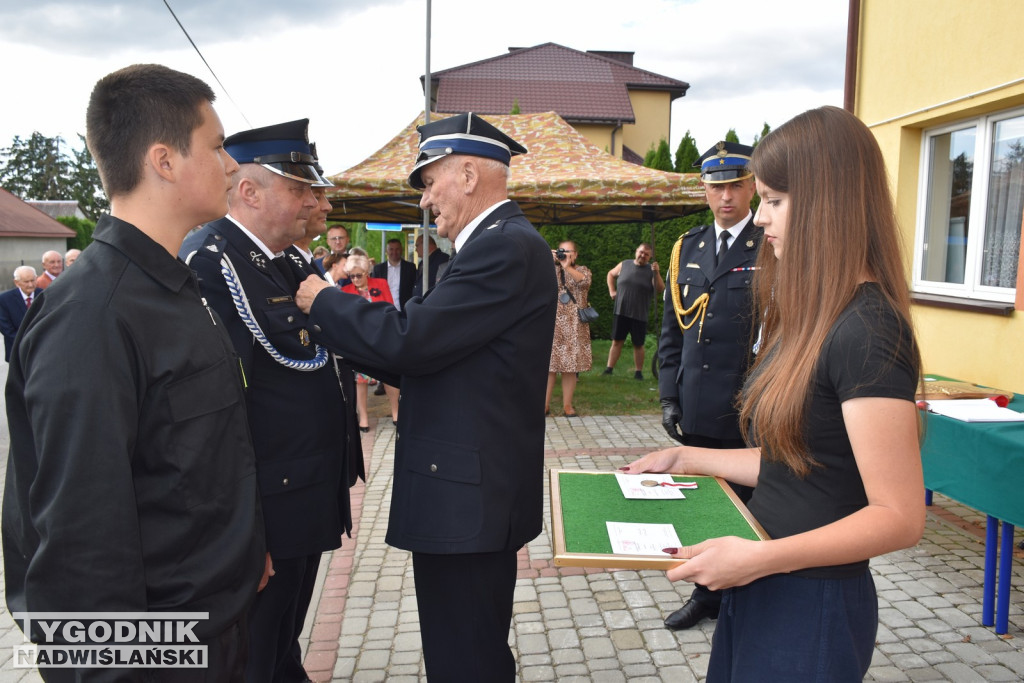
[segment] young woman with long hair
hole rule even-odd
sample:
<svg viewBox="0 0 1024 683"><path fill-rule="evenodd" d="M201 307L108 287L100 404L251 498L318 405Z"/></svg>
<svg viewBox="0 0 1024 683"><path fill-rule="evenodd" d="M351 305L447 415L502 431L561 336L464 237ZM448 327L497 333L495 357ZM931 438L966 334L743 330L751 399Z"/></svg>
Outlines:
<svg viewBox="0 0 1024 683"><path fill-rule="evenodd" d="M909 299L897 225L881 153L870 131L851 114L833 106L803 113L763 138L750 161L761 202L755 220L765 231L754 280L754 303L763 323L755 345L756 358L740 396L740 419L750 448L722 451L682 446L651 453L623 468L626 472L671 472L712 475L756 488L747 507L773 540L757 542L728 536L665 552L686 561L669 571L668 576L726 590L714 637L707 681L777 680L827 683L862 680L870 664L877 627L877 600L868 565L869 558L916 544L923 533L925 519L919 420L913 397L920 377L920 357L910 322Z"/></svg>

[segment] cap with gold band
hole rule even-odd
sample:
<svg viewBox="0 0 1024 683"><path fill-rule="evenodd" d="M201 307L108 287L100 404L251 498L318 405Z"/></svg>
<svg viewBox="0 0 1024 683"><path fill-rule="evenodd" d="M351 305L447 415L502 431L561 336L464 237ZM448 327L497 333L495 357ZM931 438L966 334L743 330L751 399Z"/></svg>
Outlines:
<svg viewBox="0 0 1024 683"><path fill-rule="evenodd" d="M324 178L315 170L316 159L310 147L307 131L308 127L308 118L263 127L235 133L224 140L224 149L238 164L255 163L278 175L312 185L323 182Z"/></svg>
<svg viewBox="0 0 1024 683"><path fill-rule="evenodd" d="M476 114L469 112L438 120L418 127L420 135L419 153L414 167L408 179L409 184L415 189L424 190L424 185L420 176L422 168L446 156L456 154L476 156L493 159L509 165L512 156L526 153L527 149L497 128Z"/></svg>
<svg viewBox="0 0 1024 683"><path fill-rule="evenodd" d="M738 143L721 141L702 155L692 166L701 169L701 180L706 183L712 184L734 182L746 179L753 175L748 167L753 151L752 147Z"/></svg>

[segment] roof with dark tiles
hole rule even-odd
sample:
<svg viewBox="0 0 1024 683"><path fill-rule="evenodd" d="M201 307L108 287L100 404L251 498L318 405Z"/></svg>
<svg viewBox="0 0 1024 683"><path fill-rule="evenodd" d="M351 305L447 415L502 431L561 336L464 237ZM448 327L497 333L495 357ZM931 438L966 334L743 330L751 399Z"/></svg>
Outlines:
<svg viewBox="0 0 1024 683"><path fill-rule="evenodd" d="M38 209L34 208L6 190L0 187L0 237L52 237L63 238L74 237L76 233Z"/></svg>
<svg viewBox="0 0 1024 683"><path fill-rule="evenodd" d="M512 48L509 53L438 72L431 76L436 89L436 112L457 112L472 111L484 114L508 114L517 103L523 113L554 111L570 122L635 122L635 116L630 102L629 90L639 89L667 91L673 100L686 94L688 83L637 68L626 62L630 53L584 52L552 43L546 43L529 48Z"/></svg>

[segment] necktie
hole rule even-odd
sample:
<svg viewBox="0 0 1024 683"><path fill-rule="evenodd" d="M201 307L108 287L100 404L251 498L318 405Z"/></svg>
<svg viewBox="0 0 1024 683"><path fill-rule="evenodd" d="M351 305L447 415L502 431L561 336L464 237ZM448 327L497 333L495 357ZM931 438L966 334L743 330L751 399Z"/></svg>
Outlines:
<svg viewBox="0 0 1024 683"><path fill-rule="evenodd" d="M720 237L720 244L718 252L716 253L715 264L717 267L725 257L728 249L728 244L729 234L727 231L723 231Z"/></svg>
<svg viewBox="0 0 1024 683"><path fill-rule="evenodd" d="M32 297L33 296L29 295L26 298L26 308L30 307L32 302Z"/></svg>
<svg viewBox="0 0 1024 683"><path fill-rule="evenodd" d="M298 283L287 256L278 256L271 261L281 274L293 294L298 288Z"/></svg>

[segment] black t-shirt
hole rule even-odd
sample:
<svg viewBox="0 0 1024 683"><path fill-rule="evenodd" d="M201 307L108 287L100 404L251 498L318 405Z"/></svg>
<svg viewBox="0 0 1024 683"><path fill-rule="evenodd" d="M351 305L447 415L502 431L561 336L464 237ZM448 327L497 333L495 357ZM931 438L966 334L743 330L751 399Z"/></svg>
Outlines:
<svg viewBox="0 0 1024 683"><path fill-rule="evenodd" d="M841 404L846 400L862 397L885 397L913 401L918 378L913 339L910 329L890 306L876 283L866 283L860 287L854 299L841 314L826 338L812 378L812 396L805 415L804 438L809 451L818 464L801 480L782 462L770 462L762 456L758 481L748 508L772 539L786 537L824 526L867 506L867 500L843 419ZM819 578L834 578L855 575L867 568L868 560L856 563L800 570L794 574Z"/></svg>

